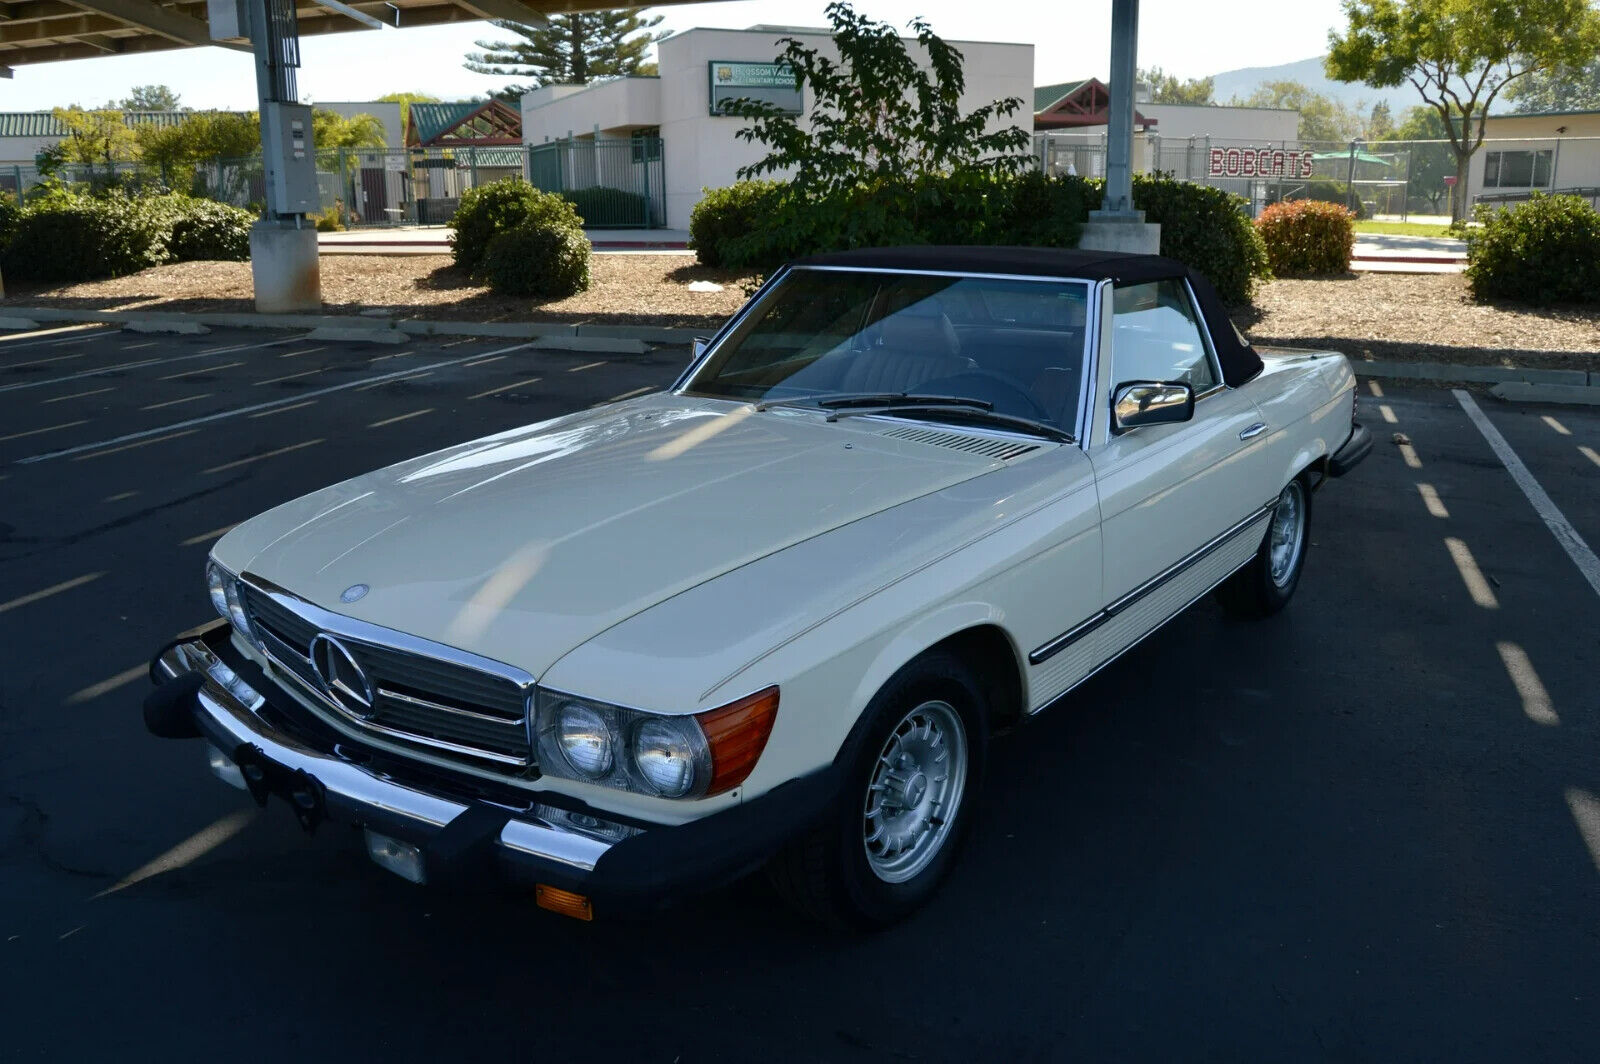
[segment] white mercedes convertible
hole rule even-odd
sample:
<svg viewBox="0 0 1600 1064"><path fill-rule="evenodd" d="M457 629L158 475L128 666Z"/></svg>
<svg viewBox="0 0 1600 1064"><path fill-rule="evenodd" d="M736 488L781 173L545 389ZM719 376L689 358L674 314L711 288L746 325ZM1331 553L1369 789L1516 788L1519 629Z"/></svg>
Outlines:
<svg viewBox="0 0 1600 1064"><path fill-rule="evenodd" d="M262 801L279 795L309 829L326 820L357 826L376 862L419 883L509 876L533 886L538 905L576 917L641 908L765 866L781 892L812 915L865 928L897 920L928 898L959 856L987 770L990 732L1038 713L1209 591L1235 613L1264 617L1286 606L1305 566L1314 491L1364 458L1371 439L1356 421L1353 371L1340 353L1255 351L1233 326L1204 277L1167 258L1041 249L918 247L828 254L788 265L707 343L671 389L459 445L329 487L245 522L217 543L206 576L221 623L158 654L144 717L156 735L205 738L212 771Z"/></svg>

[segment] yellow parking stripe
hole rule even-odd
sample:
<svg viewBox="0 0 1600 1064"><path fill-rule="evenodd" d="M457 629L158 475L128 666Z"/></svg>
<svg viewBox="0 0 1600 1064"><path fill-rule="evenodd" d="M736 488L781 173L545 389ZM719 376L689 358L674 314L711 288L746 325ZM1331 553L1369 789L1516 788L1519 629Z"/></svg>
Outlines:
<svg viewBox="0 0 1600 1064"><path fill-rule="evenodd" d="M426 408L375 422L368 425L368 428L375 428L382 427L404 421L433 412L433 408Z"/></svg>
<svg viewBox="0 0 1600 1064"><path fill-rule="evenodd" d="M217 539L238 526L236 523L215 529L181 541L180 546L191 546Z"/></svg>
<svg viewBox="0 0 1600 1064"><path fill-rule="evenodd" d="M111 503L125 500L141 493L136 490L116 494L106 497L102 502Z"/></svg>
<svg viewBox="0 0 1600 1064"><path fill-rule="evenodd" d="M192 429L141 440L115 447L78 454L73 456L72 460L81 461L117 453L131 449L182 437L196 433L199 429Z"/></svg>
<svg viewBox="0 0 1600 1064"><path fill-rule="evenodd" d="M85 323L75 325L33 330L9 334L0 336L0 344L22 339L33 340L48 336L72 332L79 332L92 329L105 329L104 323Z"/></svg>
<svg viewBox="0 0 1600 1064"><path fill-rule="evenodd" d="M325 442L323 438L319 438L291 445L258 455L251 456L231 462L208 468L202 471L205 474L212 474L239 467Z"/></svg>
<svg viewBox="0 0 1600 1064"><path fill-rule="evenodd" d="M16 598L0 604L0 614L36 602L54 595L89 583L105 575L104 571L81 575L40 590Z"/></svg>
<svg viewBox="0 0 1600 1064"><path fill-rule="evenodd" d="M648 393L657 390L651 387L642 387L613 397L607 401L614 402L619 401Z"/></svg>
<svg viewBox="0 0 1600 1064"><path fill-rule="evenodd" d="M1587 446L1580 445L1577 449L1597 466L1600 466L1600 453L1594 449Z"/></svg>
<svg viewBox="0 0 1600 1064"><path fill-rule="evenodd" d="M194 395L148 405L140 408L143 411L154 410L209 398L213 393L201 393L203 394Z"/></svg>
<svg viewBox="0 0 1600 1064"><path fill-rule="evenodd" d="M109 678L84 688L74 693L65 700L67 705L77 705L92 700L135 681L148 676L148 665L142 664L128 669Z"/></svg>
<svg viewBox="0 0 1600 1064"><path fill-rule="evenodd" d="M45 399L41 401L41 405L53 403L96 395L113 390L111 386L107 387Z"/></svg>
<svg viewBox="0 0 1600 1064"><path fill-rule="evenodd" d="M89 419L81 419L43 428L24 431L0 437L1 442L47 433L77 426L87 423Z"/></svg>

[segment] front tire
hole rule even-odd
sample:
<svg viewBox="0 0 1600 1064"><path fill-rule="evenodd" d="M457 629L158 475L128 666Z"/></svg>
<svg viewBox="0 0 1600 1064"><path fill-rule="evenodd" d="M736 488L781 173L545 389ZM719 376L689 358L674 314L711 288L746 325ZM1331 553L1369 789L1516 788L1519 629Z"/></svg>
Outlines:
<svg viewBox="0 0 1600 1064"><path fill-rule="evenodd" d="M973 816L986 752L987 720L979 685L963 661L937 651L916 660L898 673L872 700L841 755L841 793L824 822L789 845L768 867L774 887L789 903L820 922L858 929L881 928L904 918L929 899L957 859Z"/></svg>
<svg viewBox="0 0 1600 1064"><path fill-rule="evenodd" d="M1261 545L1252 561L1225 581L1217 590L1217 599L1231 616L1249 619L1259 619L1278 613L1287 605L1298 584L1308 548L1311 511L1311 494L1306 478L1302 475L1289 483L1280 495Z"/></svg>

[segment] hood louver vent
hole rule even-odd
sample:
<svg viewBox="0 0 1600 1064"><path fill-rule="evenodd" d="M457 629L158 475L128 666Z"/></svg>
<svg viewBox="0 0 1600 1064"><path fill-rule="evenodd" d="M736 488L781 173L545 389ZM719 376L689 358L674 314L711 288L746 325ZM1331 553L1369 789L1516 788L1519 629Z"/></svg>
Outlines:
<svg viewBox="0 0 1600 1064"><path fill-rule="evenodd" d="M1005 461L1037 449L1037 445L1012 440L966 435L919 428L900 428L881 433L885 437L927 444Z"/></svg>

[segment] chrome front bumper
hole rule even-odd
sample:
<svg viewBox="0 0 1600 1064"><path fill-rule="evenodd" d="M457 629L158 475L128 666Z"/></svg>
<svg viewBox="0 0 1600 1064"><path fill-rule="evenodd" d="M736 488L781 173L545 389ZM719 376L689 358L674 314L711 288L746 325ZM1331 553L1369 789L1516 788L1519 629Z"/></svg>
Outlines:
<svg viewBox="0 0 1600 1064"><path fill-rule="evenodd" d="M249 775L259 780L265 763L276 777L308 778L307 800L314 799L327 816L395 836L422 848L470 811L485 804L465 802L405 784L333 753L317 749L272 726L260 715L267 697L253 688L201 640L170 645L152 665L153 679L162 682L197 673L203 678L194 697L193 713L198 730L211 742L213 771L236 785ZM584 881L617 842L644 834L638 829L530 801L527 808L505 810L508 815L492 841L494 858L536 875L547 872L568 883ZM241 773L233 761L250 753ZM290 803L299 803L302 795L294 793Z"/></svg>

